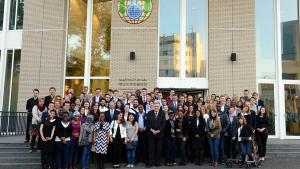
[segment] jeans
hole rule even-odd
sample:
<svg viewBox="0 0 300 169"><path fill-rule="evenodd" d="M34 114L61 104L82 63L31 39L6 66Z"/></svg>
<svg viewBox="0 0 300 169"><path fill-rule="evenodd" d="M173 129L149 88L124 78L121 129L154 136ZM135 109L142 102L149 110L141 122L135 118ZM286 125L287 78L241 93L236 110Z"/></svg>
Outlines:
<svg viewBox="0 0 300 169"><path fill-rule="evenodd" d="M179 152L181 160L181 163L185 164L186 162L186 142L182 140L184 139L182 138L178 138L177 141Z"/></svg>
<svg viewBox="0 0 300 169"><path fill-rule="evenodd" d="M82 166L81 164L82 168L88 168L89 160L90 156L91 144L87 144L89 145L83 145L82 148L82 155L81 160Z"/></svg>
<svg viewBox="0 0 300 169"><path fill-rule="evenodd" d="M69 161L69 165L73 166L73 165L77 164L78 160L78 141L76 140L71 139L70 144L70 151L69 155L70 155Z"/></svg>
<svg viewBox="0 0 300 169"><path fill-rule="evenodd" d="M240 141L239 144L240 142L241 152L242 150L241 154L242 160L242 164L244 164L246 156L246 154L248 155L249 159L250 160L254 159L252 158L251 149L251 145L252 147L251 142L252 141L247 140L245 141Z"/></svg>
<svg viewBox="0 0 300 169"><path fill-rule="evenodd" d="M219 140L218 150L219 152L219 161L222 162L224 161L224 157L225 149L224 151L225 147L224 149L225 141L225 137L223 136L221 136Z"/></svg>
<svg viewBox="0 0 300 169"><path fill-rule="evenodd" d="M70 150L71 142L69 141L68 140L66 144L64 144L61 142L57 141L56 143L55 141L56 149L56 164L58 169L65 167L63 168L68 168L69 166L69 162Z"/></svg>
<svg viewBox="0 0 300 169"><path fill-rule="evenodd" d="M135 162L135 153L136 149L127 149L127 162L128 164L133 165Z"/></svg>
<svg viewBox="0 0 300 169"><path fill-rule="evenodd" d="M209 142L211 153L211 160L215 160L214 161L218 160L218 150L219 142L219 138L211 138L210 137Z"/></svg>
<svg viewBox="0 0 300 169"><path fill-rule="evenodd" d="M175 161L175 152L176 142L175 138L173 138L169 137L171 138L166 138L166 162L169 163L174 163Z"/></svg>

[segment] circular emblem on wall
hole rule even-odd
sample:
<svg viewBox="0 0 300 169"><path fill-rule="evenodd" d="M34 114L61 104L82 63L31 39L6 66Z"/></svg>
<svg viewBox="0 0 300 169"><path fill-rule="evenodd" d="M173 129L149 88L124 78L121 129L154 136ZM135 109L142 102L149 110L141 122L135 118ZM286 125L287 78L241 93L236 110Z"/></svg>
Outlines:
<svg viewBox="0 0 300 169"><path fill-rule="evenodd" d="M139 24L147 20L151 14L152 10L152 0L118 0L118 13L121 18L126 22L132 24Z"/></svg>

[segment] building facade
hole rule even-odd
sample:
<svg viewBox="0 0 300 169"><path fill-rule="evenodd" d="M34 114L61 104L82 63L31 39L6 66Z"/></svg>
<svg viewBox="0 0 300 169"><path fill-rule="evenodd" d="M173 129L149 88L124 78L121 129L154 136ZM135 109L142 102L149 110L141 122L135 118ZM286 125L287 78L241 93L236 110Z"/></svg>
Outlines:
<svg viewBox="0 0 300 169"><path fill-rule="evenodd" d="M83 86L88 86L92 92L98 87L105 91L109 88L125 91L131 91L145 87L149 89L156 87L166 90L172 88L183 91L200 91L206 95L214 93L241 96L244 89L248 89L252 92L257 91L267 107L273 128L270 132L273 138L300 138L300 87L299 0L166 0L23 0L0 0L0 81L0 110L7 111L25 111L25 101L31 96L32 89L36 88L40 89L40 95L47 95L50 86L54 86L60 94L69 88L75 88L75 95L79 94ZM139 14L135 11L129 12L129 8L137 5L143 12ZM236 61L231 61L230 56L236 53Z"/></svg>

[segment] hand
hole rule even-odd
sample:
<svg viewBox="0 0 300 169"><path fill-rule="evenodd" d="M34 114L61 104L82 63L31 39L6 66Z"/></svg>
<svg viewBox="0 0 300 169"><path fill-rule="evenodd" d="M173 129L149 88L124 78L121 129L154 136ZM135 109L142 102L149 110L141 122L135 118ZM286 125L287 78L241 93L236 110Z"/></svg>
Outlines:
<svg viewBox="0 0 300 169"><path fill-rule="evenodd" d="M66 140L62 140L63 144L67 144Z"/></svg>
<svg viewBox="0 0 300 169"><path fill-rule="evenodd" d="M180 129L176 129L177 132L181 132L181 130Z"/></svg>
<svg viewBox="0 0 300 169"><path fill-rule="evenodd" d="M52 138L50 137L46 137L47 140L52 140Z"/></svg>
<svg viewBox="0 0 300 169"><path fill-rule="evenodd" d="M114 138L110 137L110 142L113 143L113 139Z"/></svg>
<svg viewBox="0 0 300 169"><path fill-rule="evenodd" d="M199 138L199 135L197 134L194 136L197 138Z"/></svg>
<svg viewBox="0 0 300 169"><path fill-rule="evenodd" d="M210 137L214 137L214 134L210 134Z"/></svg>
<svg viewBox="0 0 300 169"><path fill-rule="evenodd" d="M232 140L235 140L235 137L232 137Z"/></svg>
<svg viewBox="0 0 300 169"><path fill-rule="evenodd" d="M124 144L128 144L126 143L128 142L126 138L125 137Z"/></svg>
<svg viewBox="0 0 300 169"><path fill-rule="evenodd" d="M184 143L186 141L186 137L183 137L182 140Z"/></svg>
<svg viewBox="0 0 300 169"><path fill-rule="evenodd" d="M42 136L42 141L47 142L47 139L43 137Z"/></svg>

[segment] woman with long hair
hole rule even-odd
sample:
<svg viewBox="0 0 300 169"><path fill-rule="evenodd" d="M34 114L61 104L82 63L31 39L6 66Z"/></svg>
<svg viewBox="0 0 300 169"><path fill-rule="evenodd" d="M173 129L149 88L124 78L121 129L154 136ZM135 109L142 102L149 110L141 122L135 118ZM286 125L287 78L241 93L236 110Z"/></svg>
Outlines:
<svg viewBox="0 0 300 169"><path fill-rule="evenodd" d="M82 169L87 169L88 167L89 160L91 147L93 139L92 141L92 139L94 127L93 121L94 123L94 116L90 115L89 114L85 122L81 125L79 138L78 143L78 145L82 147L81 162Z"/></svg>
<svg viewBox="0 0 300 169"><path fill-rule="evenodd" d="M128 141L126 145L127 153L127 163L128 163L127 167L130 168L134 167L135 159L136 150L138 143L138 134L137 136L138 130L138 124L133 113L129 113L128 117L128 121L126 123L126 127L127 139Z"/></svg>
<svg viewBox="0 0 300 169"><path fill-rule="evenodd" d="M242 166L240 167L244 166L246 157L247 154L249 160L251 161L253 159L252 156L251 146L253 145L251 143L252 139L251 137L253 133L252 127L247 124L247 120L242 116L241 116L239 117L238 118L238 126L239 124L238 133L238 141L241 149L241 153L242 161L240 165Z"/></svg>
<svg viewBox="0 0 300 169"><path fill-rule="evenodd" d="M186 130L188 135L187 140L187 154L188 160L191 160L189 161L194 162L193 151L193 142L192 137L193 139L192 127L194 126L192 126L194 118L195 113L194 111L194 107L195 106L191 105L189 107L188 105L188 110L186 114L185 115L185 121L184 119L185 124L184 126Z"/></svg>
<svg viewBox="0 0 300 169"><path fill-rule="evenodd" d="M41 137L39 136L39 132L41 121L42 116L43 112L47 111L47 109L45 105L45 101L44 98L39 98L38 100L38 104L33 107L32 112L32 118L30 131L31 139L30 149L29 151L30 153L33 152L35 143L36 141L37 136L38 138L38 143L37 148L39 152L41 148Z"/></svg>
<svg viewBox="0 0 300 169"><path fill-rule="evenodd" d="M89 115L95 116L94 117L94 122L97 122L99 118L100 113L99 106L99 102L98 104L97 102L93 104L90 110Z"/></svg>
<svg viewBox="0 0 300 169"><path fill-rule="evenodd" d="M207 135L209 142L210 147L211 161L210 165L216 167L217 167L218 163L218 161L217 161L219 157L218 153L218 149L220 137L221 127L221 122L219 116L218 118L218 113L216 109L214 108L210 110L210 116L207 122L207 126L206 124L207 130Z"/></svg>
<svg viewBox="0 0 300 169"><path fill-rule="evenodd" d="M130 105L128 104L127 103L124 107L124 113L123 111L124 116L124 120L125 122L128 121L128 117L130 113Z"/></svg>
<svg viewBox="0 0 300 169"><path fill-rule="evenodd" d="M121 100L118 100L116 103L116 108L114 108L120 112L124 112L124 105Z"/></svg>
<svg viewBox="0 0 300 169"><path fill-rule="evenodd" d="M206 125L205 120L202 115L200 111L198 110L197 110L194 117L192 127L192 140L193 144L192 144L194 156L196 157L195 160L195 161L197 165L201 165L202 164L203 156L203 149L205 130Z"/></svg>
<svg viewBox="0 0 300 169"><path fill-rule="evenodd" d="M265 107L261 107L257 117L256 120L256 138L258 146L258 155L259 153L260 160L264 161L265 160L266 148L267 141L268 137L268 133L269 121L268 114Z"/></svg>
<svg viewBox="0 0 300 169"><path fill-rule="evenodd" d="M80 120L81 124L85 123L86 122L86 118L87 118L85 114L85 108L82 106L81 106L78 111L79 111L80 115Z"/></svg>
<svg viewBox="0 0 300 169"><path fill-rule="evenodd" d="M42 141L41 147L42 151L41 155L42 169L54 169L54 156L55 158L54 151L55 147L54 140L55 127L57 122L55 116L56 118L56 111L51 109L49 117L42 121L40 128L40 134Z"/></svg>
<svg viewBox="0 0 300 169"><path fill-rule="evenodd" d="M123 112L122 114L122 112L118 114L116 120L113 120L110 125L110 142L113 143L113 167L115 168L119 168L122 159L122 155L123 145L127 143L126 122L125 124Z"/></svg>

